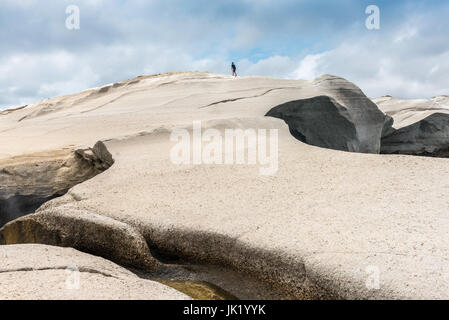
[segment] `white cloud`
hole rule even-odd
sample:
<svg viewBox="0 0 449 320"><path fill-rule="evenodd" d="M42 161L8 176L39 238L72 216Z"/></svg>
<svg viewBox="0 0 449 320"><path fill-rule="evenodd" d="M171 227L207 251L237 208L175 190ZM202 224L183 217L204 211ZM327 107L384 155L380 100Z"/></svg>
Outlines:
<svg viewBox="0 0 449 320"><path fill-rule="evenodd" d="M242 60L238 62L238 69L239 74L243 76L250 75L269 76L274 77L278 77L283 78L290 77L290 74L295 67L296 61L289 57L283 56L273 56L257 61L255 64L246 59Z"/></svg>
<svg viewBox="0 0 449 320"><path fill-rule="evenodd" d="M86 89L113 82L131 78L143 74L151 74L169 71L205 71L212 70L223 73L228 72L226 58L218 56L196 59L188 54L173 49L148 45L134 46L111 45L104 47L98 47L84 54L62 50L38 53L19 54L0 59L0 94L5 101L0 108L13 107L20 105L33 103L44 98L79 92Z"/></svg>
<svg viewBox="0 0 449 320"><path fill-rule="evenodd" d="M293 72L295 79L311 80L318 77L324 71L320 70L320 60L324 60L325 54L316 54L314 55L308 55L299 63L299 67Z"/></svg>
<svg viewBox="0 0 449 320"><path fill-rule="evenodd" d="M404 21L383 17L381 31L366 31L363 10L358 24L351 20L357 7L352 0L343 2L291 0L281 2L245 0L182 2L154 1L136 0L132 2L96 0L57 1L43 0L4 0L0 5L0 32L4 40L0 54L0 107L31 103L43 98L80 91L84 89L130 78L138 75L183 70L206 71L218 73L230 73L230 60L236 60L239 76L254 75L299 79L312 79L326 73L344 77L358 85L370 96L389 94L402 97L427 97L449 93L449 43L447 39L449 5L427 13L417 9L418 15L407 14ZM80 31L72 32L65 28L65 6L72 3L80 4L82 25Z"/></svg>
<svg viewBox="0 0 449 320"><path fill-rule="evenodd" d="M0 94L6 94L5 97L11 97L3 107L8 107L31 103L37 100L62 94L80 91L94 85L99 78L93 71L85 60L81 59L74 54L63 50L58 50L52 52L29 54L19 54L0 60ZM36 82L36 74L39 80Z"/></svg>
<svg viewBox="0 0 449 320"><path fill-rule="evenodd" d="M435 21L428 19L418 19L415 16L398 27L396 33L388 30L381 34L369 33L349 38L334 49L315 55L308 55L299 62L295 74L296 79L310 79L322 74L334 74L346 78L360 87L368 96L373 97L390 94L397 97L410 98L427 98L438 95L449 94L449 46L443 34L435 35L432 26ZM419 26L412 22L420 21Z"/></svg>
<svg viewBox="0 0 449 320"><path fill-rule="evenodd" d="M417 29L413 27L408 26L403 30L402 30L395 36L394 41L396 43L411 39L415 36L417 35Z"/></svg>

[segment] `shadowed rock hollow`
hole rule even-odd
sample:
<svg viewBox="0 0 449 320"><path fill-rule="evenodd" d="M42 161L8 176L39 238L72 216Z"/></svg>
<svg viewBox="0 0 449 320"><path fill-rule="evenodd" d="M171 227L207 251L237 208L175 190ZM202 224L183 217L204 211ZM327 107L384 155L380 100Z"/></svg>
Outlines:
<svg viewBox="0 0 449 320"><path fill-rule="evenodd" d="M65 150L54 152L48 152L16 157L7 161L0 161L0 227L12 220L33 212L44 203L50 200L63 195L72 187L91 178L109 168L114 161L102 142L98 142L92 149L80 149L75 151Z"/></svg>
<svg viewBox="0 0 449 320"><path fill-rule="evenodd" d="M292 135L302 142L315 146L338 150L365 153L380 153L381 137L388 131L392 124L392 119L381 112L373 102L365 96L361 90L353 84L339 77L325 75L312 82L314 88L323 94L310 98L293 101L274 107L265 115L283 119L288 124Z"/></svg>
<svg viewBox="0 0 449 320"><path fill-rule="evenodd" d="M360 150L360 143L358 138L356 129L348 112L348 110L329 97L324 96L289 102L272 109L265 115L282 119L288 124L292 135L299 140L308 144L320 147L338 150L357 152Z"/></svg>

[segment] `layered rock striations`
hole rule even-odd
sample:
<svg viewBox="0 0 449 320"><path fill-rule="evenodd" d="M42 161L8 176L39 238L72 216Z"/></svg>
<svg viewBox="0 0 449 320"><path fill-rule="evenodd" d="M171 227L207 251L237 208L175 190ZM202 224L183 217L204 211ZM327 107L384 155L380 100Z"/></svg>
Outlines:
<svg viewBox="0 0 449 320"><path fill-rule="evenodd" d="M388 96L373 100L378 104L379 108L394 119L394 129L383 137L382 142L381 152L387 154L402 154L441 157L449 157L449 97L445 96L436 97L429 100L421 99L415 100L398 99Z"/></svg>
<svg viewBox="0 0 449 320"><path fill-rule="evenodd" d="M34 211L42 204L52 199L63 195L72 187L91 178L109 168L113 163L113 159L102 142L98 142L93 148L89 148L74 150L67 149L53 152L44 152L21 156L6 160L0 160L0 227L10 221Z"/></svg>

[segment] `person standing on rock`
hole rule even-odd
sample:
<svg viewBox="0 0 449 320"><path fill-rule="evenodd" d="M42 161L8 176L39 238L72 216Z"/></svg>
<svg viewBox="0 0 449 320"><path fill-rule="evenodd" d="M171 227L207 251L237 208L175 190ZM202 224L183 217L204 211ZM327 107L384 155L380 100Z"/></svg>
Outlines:
<svg viewBox="0 0 449 320"><path fill-rule="evenodd" d="M232 62L231 67L232 71L232 75L235 77L237 77L236 68L236 66L234 62Z"/></svg>

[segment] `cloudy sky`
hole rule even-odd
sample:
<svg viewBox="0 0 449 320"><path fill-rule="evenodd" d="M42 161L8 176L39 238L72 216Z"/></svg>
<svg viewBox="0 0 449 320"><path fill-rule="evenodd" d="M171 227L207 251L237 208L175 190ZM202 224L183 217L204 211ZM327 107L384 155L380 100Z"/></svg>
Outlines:
<svg viewBox="0 0 449 320"><path fill-rule="evenodd" d="M240 75L260 75L296 79L310 79L327 73L341 76L355 83L371 97L389 94L397 97L418 98L449 94L449 0L441 0L200 0L0 0L0 108L28 104L44 98L71 93L145 74L184 70L229 73L231 60L237 63ZM380 8L380 30L368 30L365 25L367 6L373 4ZM66 29L66 8L70 5L78 5L80 12L80 30Z"/></svg>

